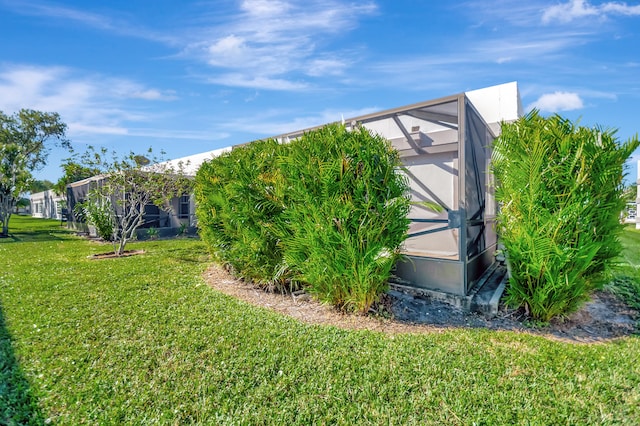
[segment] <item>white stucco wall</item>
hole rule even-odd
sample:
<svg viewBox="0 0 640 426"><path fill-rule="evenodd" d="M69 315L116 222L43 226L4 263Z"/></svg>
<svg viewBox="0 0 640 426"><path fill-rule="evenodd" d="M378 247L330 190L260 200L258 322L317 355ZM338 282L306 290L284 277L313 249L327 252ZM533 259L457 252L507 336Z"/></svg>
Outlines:
<svg viewBox="0 0 640 426"><path fill-rule="evenodd" d="M62 219L61 210L64 199L63 197L50 190L36 193L30 195L31 213L33 217L37 218Z"/></svg>
<svg viewBox="0 0 640 426"><path fill-rule="evenodd" d="M638 160L638 165L637 163L638 168L637 175L637 190L636 209L636 229L640 229L640 221L638 213L640 212L640 160Z"/></svg>
<svg viewBox="0 0 640 426"><path fill-rule="evenodd" d="M523 114L523 110L519 93L517 82L511 82L503 84L466 92L465 93L468 98L485 121L491 128L495 135L499 135L500 131L500 122L504 121L508 122L517 120Z"/></svg>

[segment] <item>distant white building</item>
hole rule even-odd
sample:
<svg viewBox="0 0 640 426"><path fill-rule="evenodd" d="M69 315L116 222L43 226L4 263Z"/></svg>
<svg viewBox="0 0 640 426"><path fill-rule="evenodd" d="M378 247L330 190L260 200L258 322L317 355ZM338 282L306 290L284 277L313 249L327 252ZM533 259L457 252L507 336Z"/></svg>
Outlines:
<svg viewBox="0 0 640 426"><path fill-rule="evenodd" d="M636 182L637 184L637 197L636 201L635 218L636 229L640 229L640 219L638 216L638 212L640 209L640 159L638 162L638 168L637 175L638 178Z"/></svg>
<svg viewBox="0 0 640 426"><path fill-rule="evenodd" d="M62 212L65 202L64 198L51 190L47 190L45 191L31 194L30 199L31 211L32 217L62 220Z"/></svg>

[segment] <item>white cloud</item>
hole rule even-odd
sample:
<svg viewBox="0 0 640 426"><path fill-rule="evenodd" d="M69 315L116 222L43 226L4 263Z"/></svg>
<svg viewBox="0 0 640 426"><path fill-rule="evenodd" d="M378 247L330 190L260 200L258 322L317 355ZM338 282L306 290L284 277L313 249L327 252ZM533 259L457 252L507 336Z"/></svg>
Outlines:
<svg viewBox="0 0 640 426"><path fill-rule="evenodd" d="M326 124L341 121L342 118L347 119L372 113L380 110L380 107L365 107L367 108L342 110L334 109L328 109L320 112L314 115L301 116L295 117L297 111L272 109L257 116L239 118L239 119L223 123L220 125L232 129L242 128L245 131L267 137L288 133Z"/></svg>
<svg viewBox="0 0 640 426"><path fill-rule="evenodd" d="M64 67L39 67L20 66L16 67L9 67L4 70L0 71L0 110L14 112L22 108L28 108L46 111L54 111L61 112L67 110L75 105L83 105L93 95L94 89L90 84L80 81L67 80L63 77L69 72Z"/></svg>
<svg viewBox="0 0 640 426"><path fill-rule="evenodd" d="M229 137L229 133L208 131L204 130L200 131L163 129L143 128L101 125L88 125L81 122L68 122L68 132L70 136L79 137L85 137L95 135L127 136L160 139L167 139L174 140L178 139L211 141L224 139Z"/></svg>
<svg viewBox="0 0 640 426"><path fill-rule="evenodd" d="M499 57L496 59L496 63L501 64L512 62L515 59L511 56L507 56L509 57Z"/></svg>
<svg viewBox="0 0 640 426"><path fill-rule="evenodd" d="M102 29L108 29L112 28L112 22L107 18L100 15L61 6L56 6L35 1L21 2L20 5L8 3L7 6L14 6L14 11L22 14L34 16L44 16L48 17L74 21L92 27Z"/></svg>
<svg viewBox="0 0 640 426"><path fill-rule="evenodd" d="M343 57L352 57L357 48L334 48L329 47L335 40L356 27L362 18L377 13L377 7L373 0L355 0L351 3L338 0L309 0L302 2L291 0L241 0L234 10L205 3L197 3L199 15L185 24L164 33L152 30L115 14L108 15L46 3L41 0L28 0L19 7L9 2L6 7L19 14L41 17L56 21L73 23L116 34L158 41L180 49L179 58L196 58L214 69L205 80L213 83L234 87L287 91L294 91L311 88L313 79L341 75L354 61ZM143 99L166 99L172 97L165 93L135 90L128 93ZM299 81L304 76L310 77L310 81Z"/></svg>
<svg viewBox="0 0 640 426"><path fill-rule="evenodd" d="M69 134L77 136L94 135L98 134L103 135L127 135L128 133L127 129L123 127L115 126L105 126L85 124L81 122L67 122Z"/></svg>
<svg viewBox="0 0 640 426"><path fill-rule="evenodd" d="M107 93L108 95L123 99L132 99L169 101L177 99L175 91L169 90L164 91L153 88L149 88L139 83L130 80L122 79L107 78L104 85L107 86Z"/></svg>
<svg viewBox="0 0 640 426"><path fill-rule="evenodd" d="M330 59L316 59L309 62L306 70L306 74L313 77L332 76L342 75L349 65L347 61L336 58Z"/></svg>
<svg viewBox="0 0 640 426"><path fill-rule="evenodd" d="M282 1L272 0L244 0L241 5L241 9L249 13L249 14L261 17L265 17L277 15L290 9L292 7L287 3Z"/></svg>
<svg viewBox="0 0 640 426"><path fill-rule="evenodd" d="M576 31L564 31L551 34L528 33L524 34L515 32L508 37L472 40L467 43L461 43L458 49L442 53L432 52L411 57L388 57L382 62L367 67L377 75L377 79L374 83L365 79L353 83L367 85L376 84L386 86L402 86L409 85L416 90L438 88L443 91L448 90L460 91L461 79L466 77L476 77L481 74L496 74L495 66L517 66L524 63L529 67L537 67L544 63L557 63L559 57L576 45L582 43L586 33ZM478 88L471 78L469 80L470 87ZM429 78L421 79L415 77L427 74ZM455 73L456 78L452 78L452 72Z"/></svg>
<svg viewBox="0 0 640 426"><path fill-rule="evenodd" d="M98 101L105 105L105 101L113 101L119 99L171 100L176 98L175 93L147 87L131 80L111 78L100 75L92 75L78 76L76 71L66 67L56 67L16 65L0 67L0 108L4 110L13 111L23 108L30 108L48 111L64 112L77 109ZM139 113L132 116L140 117Z"/></svg>
<svg viewBox="0 0 640 426"><path fill-rule="evenodd" d="M154 100L171 100L176 99L175 95L167 93L163 93L156 89L149 89L145 90L135 91L130 94L130 97L135 99Z"/></svg>
<svg viewBox="0 0 640 426"><path fill-rule="evenodd" d="M542 19L542 23L555 23L553 22L565 23L582 18L589 17L607 18L610 15L640 16L640 5L629 5L625 2L607 2L596 5L592 5L588 0L571 0L565 3L562 3L551 6L543 10Z"/></svg>
<svg viewBox="0 0 640 426"><path fill-rule="evenodd" d="M210 78L208 81L211 83L228 86L257 89L294 91L306 89L309 86L303 82L296 82L285 79L246 75L238 73L232 74L223 74L219 76Z"/></svg>
<svg viewBox="0 0 640 426"><path fill-rule="evenodd" d="M483 40L482 44L475 45L470 48L469 55L462 56L473 61L494 61L498 63L511 62L518 60L534 61L539 61L542 56L553 55L563 51L579 42L586 34L579 32L571 32L567 31L562 33L546 34L528 34L524 37L520 37L515 35L506 39Z"/></svg>
<svg viewBox="0 0 640 426"><path fill-rule="evenodd" d="M640 5L631 6L624 3L612 2L608 2L601 5L600 7L604 13L608 13L629 16L640 16Z"/></svg>
<svg viewBox="0 0 640 426"><path fill-rule="evenodd" d="M224 139L230 137L229 133L223 132L217 132L205 130L179 130L163 129L141 128L129 128L127 134L131 136L144 137L158 139L168 139L172 140L177 139L196 140L211 141Z"/></svg>
<svg viewBox="0 0 640 426"><path fill-rule="evenodd" d="M230 35L218 40L208 47L209 58L208 60L209 64L216 66L241 66L244 61L249 59L247 56L247 50L243 39L232 34Z"/></svg>
<svg viewBox="0 0 640 426"><path fill-rule="evenodd" d="M49 19L54 19L67 21L104 31L108 31L117 34L172 44L176 44L177 39L168 35L152 31L143 27L138 23L132 23L125 20L118 20L101 14L88 12L66 7L49 4L39 1L24 1L16 2L6 1L2 4L14 12L22 15L43 17Z"/></svg>
<svg viewBox="0 0 640 426"><path fill-rule="evenodd" d="M102 75L81 75L75 70L63 67L41 67L21 65L7 65L0 68L0 110L10 114L24 108L60 113L62 120L68 124L68 133L71 138L90 135L131 135L136 133L129 129L131 123L150 122L155 116L145 111L144 106L131 106L131 100L138 100L142 103L174 99L176 95L172 92L151 88L130 80L109 78Z"/></svg>
<svg viewBox="0 0 640 426"><path fill-rule="evenodd" d="M577 93L569 92L555 91L557 92L544 94L531 104L527 106L526 110L530 110L537 107L540 111L551 112L568 111L580 109L584 107L583 101Z"/></svg>
<svg viewBox="0 0 640 426"><path fill-rule="evenodd" d="M69 68L57 67L18 65L16 66L7 66L0 68L0 106L11 111L23 108L27 104L33 108L48 109L50 105L55 109L63 109L68 105L81 104L89 98L99 95L106 98L121 98L155 100L171 100L176 99L175 92L170 90L166 91L148 87L130 80L118 79L95 75L91 76L77 77L75 71Z"/></svg>
<svg viewBox="0 0 640 426"><path fill-rule="evenodd" d="M585 0L570 0L569 2L557 4L544 9L542 17L542 21L546 23L558 21L561 22L568 22L574 19L589 16L595 16L599 14L598 9L592 6L588 3L585 4Z"/></svg>
<svg viewBox="0 0 640 426"><path fill-rule="evenodd" d="M244 0L238 12L225 17L227 24L208 28L195 35L195 40L184 49L183 55L199 57L212 67L226 71L220 76L209 78L210 82L231 86L275 90L298 90L309 87L309 83L301 83L293 76L302 75L317 77L340 74L348 67L349 62L340 58L346 52L326 50L325 44L355 27L361 17L373 14L377 9L373 3L357 2L349 3L332 0L309 0L304 3L275 0Z"/></svg>
<svg viewBox="0 0 640 426"><path fill-rule="evenodd" d="M450 2L450 7L454 8L456 13L460 13L469 17L471 22L470 28L475 30L485 28L491 32L495 32L501 30L510 25L520 27L534 27L539 25L540 1L536 0L523 1L521 0L494 0L490 1L482 0L468 0L461 2Z"/></svg>

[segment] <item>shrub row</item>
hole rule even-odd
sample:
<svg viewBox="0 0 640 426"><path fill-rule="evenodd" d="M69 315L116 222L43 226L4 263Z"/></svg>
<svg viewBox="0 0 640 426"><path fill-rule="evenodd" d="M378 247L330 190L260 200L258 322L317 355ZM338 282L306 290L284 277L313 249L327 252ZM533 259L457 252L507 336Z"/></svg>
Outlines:
<svg viewBox="0 0 640 426"><path fill-rule="evenodd" d="M525 307L535 319L547 321L554 316L568 313L578 308L597 284L597 278L620 252L619 234L622 230L620 214L625 204L622 196L624 163L638 146L637 137L621 145L615 136L615 131L578 126L557 115L546 118L534 111L510 124L503 124L501 136L495 141L492 162L497 183L496 197L500 205L499 232L507 253L511 271L511 277L507 291L507 302L513 305Z"/></svg>
<svg viewBox="0 0 640 426"><path fill-rule="evenodd" d="M201 235L216 260L229 266L241 277L264 286L295 289L303 287L320 300L350 311L366 311L387 288L387 281L399 256L399 248L406 237L409 223L407 216L409 210L408 185L403 175L399 173L400 163L398 155L388 141L361 128L349 131L343 126L334 124L307 133L289 144L279 144L273 140L255 142L235 149L203 164L196 177L197 216Z"/></svg>

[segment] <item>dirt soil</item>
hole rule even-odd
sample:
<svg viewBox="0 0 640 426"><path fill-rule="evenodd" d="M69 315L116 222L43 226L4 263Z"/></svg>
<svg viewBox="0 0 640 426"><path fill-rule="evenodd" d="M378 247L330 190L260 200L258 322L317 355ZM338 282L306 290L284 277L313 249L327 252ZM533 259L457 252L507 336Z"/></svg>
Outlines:
<svg viewBox="0 0 640 426"><path fill-rule="evenodd" d="M94 254L88 256L89 259L105 259L134 256L146 253L144 250L126 250L120 255L116 255L114 251L104 253Z"/></svg>
<svg viewBox="0 0 640 426"><path fill-rule="evenodd" d="M489 318L481 314L466 312L445 303L428 298L414 297L398 291L390 290L368 315L345 314L328 305L321 304L304 293L289 294L271 293L236 279L221 267L213 265L204 274L204 278L212 288L257 306L264 307L306 323L330 325L346 329L366 329L390 334L407 333L436 333L458 328L485 328L495 330L507 330L538 335L555 340L577 343L593 343L607 341L624 336L638 333L640 314L626 305L615 296L607 292L599 291L578 311L566 318L553 320L548 326L541 327L533 325L522 310L512 310L501 306L497 316Z"/></svg>

